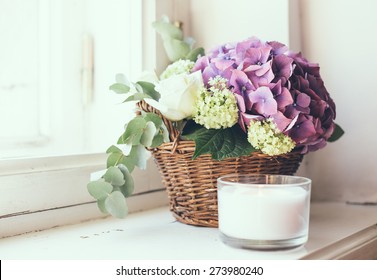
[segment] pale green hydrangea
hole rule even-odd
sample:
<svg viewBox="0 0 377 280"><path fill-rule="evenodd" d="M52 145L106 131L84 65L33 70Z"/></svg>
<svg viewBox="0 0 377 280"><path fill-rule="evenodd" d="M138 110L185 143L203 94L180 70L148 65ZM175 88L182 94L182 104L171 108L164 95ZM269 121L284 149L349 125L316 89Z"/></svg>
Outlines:
<svg viewBox="0 0 377 280"><path fill-rule="evenodd" d="M181 60L176 61L168 66L165 70L160 76L160 78L161 80L166 79L174 75L185 74L186 74L190 73L195 64L195 63L189 60L185 60L179 59Z"/></svg>
<svg viewBox="0 0 377 280"><path fill-rule="evenodd" d="M262 121L251 121L248 130L248 140L254 148L261 150L264 153L273 156L287 153L294 149L295 143L290 137L284 134L278 129L276 125L270 117L269 119Z"/></svg>
<svg viewBox="0 0 377 280"><path fill-rule="evenodd" d="M228 89L226 87L227 80L219 76L209 80L210 89L203 88L199 93L195 104L194 113L194 121L197 123L202 125L208 129L218 129L231 127L238 122L238 109L236 99L233 93Z"/></svg>

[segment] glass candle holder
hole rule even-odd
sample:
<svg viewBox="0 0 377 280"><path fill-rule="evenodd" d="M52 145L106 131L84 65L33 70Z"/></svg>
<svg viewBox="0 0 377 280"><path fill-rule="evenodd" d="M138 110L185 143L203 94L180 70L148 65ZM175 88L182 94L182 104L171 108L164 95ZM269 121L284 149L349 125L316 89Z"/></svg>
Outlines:
<svg viewBox="0 0 377 280"><path fill-rule="evenodd" d="M218 190L218 215L220 236L223 242L232 246L253 249L265 250L274 249L285 249L294 248L303 245L308 239L310 201L311 180L303 177L282 175L248 175L232 174L218 178L217 182Z"/></svg>

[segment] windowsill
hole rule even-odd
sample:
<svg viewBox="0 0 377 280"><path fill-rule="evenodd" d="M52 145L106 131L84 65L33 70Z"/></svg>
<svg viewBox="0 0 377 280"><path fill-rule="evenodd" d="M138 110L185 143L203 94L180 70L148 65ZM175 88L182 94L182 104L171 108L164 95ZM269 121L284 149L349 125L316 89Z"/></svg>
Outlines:
<svg viewBox="0 0 377 280"><path fill-rule="evenodd" d="M29 232L38 231L69 224L75 224L104 216L98 210L94 199L88 192L86 186L90 179L90 174L106 168L107 154L101 153L99 154L88 154L35 158L4 160L0 160L0 189L1 193L0 200L0 238L13 236ZM130 213L150 209L167 204L167 197L161 181L161 177L154 162L150 158L146 170L141 170L137 168L132 172L135 184L135 191L132 197L127 199Z"/></svg>
<svg viewBox="0 0 377 280"><path fill-rule="evenodd" d="M218 238L218 229L189 226L176 222L166 207L130 214L124 221L111 218L101 219L80 224L56 228L39 232L30 233L18 236L0 239L0 259L156 259L297 259L333 243L377 222L377 207L348 205L342 203L318 202L311 205L310 233L308 243L303 247L294 250L265 252L237 249L224 245Z"/></svg>

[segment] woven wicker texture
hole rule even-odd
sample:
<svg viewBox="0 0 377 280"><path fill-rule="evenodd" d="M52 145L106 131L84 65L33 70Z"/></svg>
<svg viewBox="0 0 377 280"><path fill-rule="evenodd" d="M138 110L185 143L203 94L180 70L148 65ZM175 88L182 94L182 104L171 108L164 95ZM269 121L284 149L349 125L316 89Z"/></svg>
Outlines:
<svg viewBox="0 0 377 280"><path fill-rule="evenodd" d="M255 152L248 156L236 158L230 158L220 161L212 159L210 155L202 155L192 161L192 157L195 149L195 142L178 140L179 134L170 121L162 117L164 122L170 133L170 138L171 142L163 144L157 148L153 149L152 153L154 157L162 176L163 183L166 188L170 204L170 209L176 219L182 223L199 226L218 227L217 208L217 178L224 175L233 173L244 174L278 174L291 175L296 172L304 156L298 152L292 152L288 154L272 157L259 152ZM159 112L142 101L138 105L143 111L156 113L161 116Z"/></svg>
<svg viewBox="0 0 377 280"><path fill-rule="evenodd" d="M170 205L170 209L177 220L187 224L212 227L218 227L217 212L217 190L216 186L218 177L231 173L248 174L282 174L291 175L296 172L302 159L302 155L297 152L275 157L271 157L258 152L253 153L249 156L237 158L226 159L222 161L213 160L209 155L203 155L193 160L191 159L195 149L195 143L191 141L180 141L175 149L174 154L172 151L174 147L173 143L167 143L160 146L152 152L161 173L168 194Z"/></svg>

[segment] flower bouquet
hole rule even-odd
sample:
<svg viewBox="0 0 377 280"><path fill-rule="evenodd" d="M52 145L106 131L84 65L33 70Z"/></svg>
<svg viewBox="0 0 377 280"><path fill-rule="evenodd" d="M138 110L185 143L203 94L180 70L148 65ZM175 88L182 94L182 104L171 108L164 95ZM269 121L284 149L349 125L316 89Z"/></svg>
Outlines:
<svg viewBox="0 0 377 280"><path fill-rule="evenodd" d="M324 85L319 72L319 66L306 60L301 54L292 52L284 44L277 42L264 42L254 37L235 43L228 43L217 47L206 54L202 48L193 49L193 39L184 38L180 29L164 18L153 25L162 38L167 55L172 62L159 77L152 72L136 83L130 83L124 75L117 74L116 83L109 88L115 92L127 95L126 102L136 102L137 114L126 126L116 145L111 146L108 150L107 169L101 179L88 183L88 192L97 199L100 210L118 217L124 217L127 213L126 197L132 194L134 186L131 173L135 167L145 168L149 151L153 155L161 172L169 197L171 210L179 221L189 224L208 226L217 226L216 178L227 173L250 173L293 174L298 168L304 154L323 148L329 142L336 141L344 132L334 121L336 114L335 105Z"/></svg>

